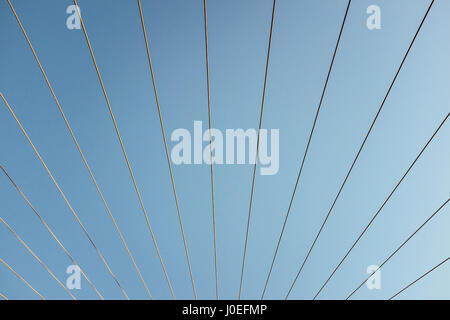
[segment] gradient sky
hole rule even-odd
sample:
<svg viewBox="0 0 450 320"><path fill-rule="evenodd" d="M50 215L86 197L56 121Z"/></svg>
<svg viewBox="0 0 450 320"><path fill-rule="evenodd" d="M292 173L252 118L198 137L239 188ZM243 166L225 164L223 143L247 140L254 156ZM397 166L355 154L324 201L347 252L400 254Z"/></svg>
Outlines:
<svg viewBox="0 0 450 320"><path fill-rule="evenodd" d="M346 174L428 6L429 0L355 0L352 4L308 156L266 296L271 299L284 298ZM362 153L309 260L290 297L295 300L312 298L450 110L449 18L450 1L436 0ZM280 128L280 170L276 176L257 175L242 298L260 298L309 134L347 3L343 0L281 0L277 2L263 128ZM190 300L193 296L165 154L136 1L78 1L109 97L177 298ZM82 32L66 29L66 9L72 1L37 1L13 0L14 5L114 215L155 298L170 299L170 293L135 193ZM0 90L5 96L131 299L144 299L148 297L94 187L7 1L0 1ZM272 5L272 0L226 1L208 0L208 18L212 114L213 128L256 128L258 124ZM142 1L166 134L180 127L192 131L194 120L202 120L206 129L208 119L203 24L203 0ZM450 123L446 123L371 227L319 297L326 299L343 299L365 278L368 265L379 264L450 196ZM0 105L0 161L107 300L124 298L73 217L2 101ZM237 299L252 177L252 165L216 165L215 169L216 213L220 299ZM215 299L209 165L174 165L174 175L199 299ZM382 269L382 290L361 289L355 298L386 299L450 254L450 209L448 205ZM70 262L4 175L0 177L0 214L64 283ZM0 225L0 256L48 299L70 298L4 227ZM450 267L448 263L403 293L399 298L450 299ZM0 292L11 299L34 299L39 298L4 266L0 266ZM374 3L381 7L382 30L369 31L366 27L366 8ZM85 280L81 290L72 292L79 299L98 298Z"/></svg>

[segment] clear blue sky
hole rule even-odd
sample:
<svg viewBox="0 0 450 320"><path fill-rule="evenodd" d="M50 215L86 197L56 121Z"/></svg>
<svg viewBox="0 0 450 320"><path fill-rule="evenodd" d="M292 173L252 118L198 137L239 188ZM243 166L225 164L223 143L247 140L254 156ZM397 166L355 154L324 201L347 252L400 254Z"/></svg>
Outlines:
<svg viewBox="0 0 450 320"><path fill-rule="evenodd" d="M283 299L360 145L430 1L426 0L353 0L349 15L303 174L266 297ZM450 1L436 0L359 160L290 298L297 299L312 298L450 109L449 19ZM280 170L276 176L257 176L242 298L260 297L293 188L347 3L343 0L279 0L276 12L263 127L280 129ZM136 1L79 0L79 4L119 126L177 298L193 298L163 144ZM171 296L140 209L81 30L66 29L66 9L72 1L34 1L16 0L12 2L38 54L117 221L155 298L167 300ZM5 95L131 299L147 299L146 293L110 221L6 0L0 1L0 91ZM230 1L208 0L208 17L213 127L220 128L256 128L258 121L272 5L272 0ZM204 59L203 0L142 1L167 136L178 127L192 131L194 119L207 123L206 74ZM450 126L447 122L359 244L319 297L342 300L365 278L367 266L380 263L450 196ZM2 102L0 106L0 163L6 168L97 287L107 299L123 299L119 291ZM220 298L237 299L251 184L252 165L215 165L216 208ZM215 298L209 165L184 165L173 167L198 295L202 299ZM448 206L382 269L382 289L370 291L364 286L355 298L384 299L450 255L450 210ZM0 216L8 222L64 283L70 262L4 176L0 176ZM0 225L0 255L48 299L70 298L4 227ZM404 293L401 298L450 298L450 267L448 263ZM32 299L39 298L4 267L0 265L0 292L11 299ZM366 8L374 3L381 7L382 30L371 31L366 28ZM74 295L82 300L97 298L85 280Z"/></svg>

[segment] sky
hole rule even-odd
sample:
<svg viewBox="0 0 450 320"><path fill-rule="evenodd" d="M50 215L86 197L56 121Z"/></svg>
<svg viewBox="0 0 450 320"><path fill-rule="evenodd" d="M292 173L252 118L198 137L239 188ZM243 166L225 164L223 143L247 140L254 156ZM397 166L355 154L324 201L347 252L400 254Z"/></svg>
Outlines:
<svg viewBox="0 0 450 320"><path fill-rule="evenodd" d="M283 300L326 215L428 7L429 0L353 0L302 175L265 298ZM450 1L436 0L400 73L346 185L289 298L312 299L450 110L450 63L449 21ZM348 1L344 0L279 0L276 8L262 128L279 130L279 172L274 175L256 175L253 205L241 299L260 299L312 125ZM177 300L194 298L175 204L141 26L137 1L79 0L79 6L131 164ZM33 45L108 204L155 300L172 298L141 209L100 86L82 30L69 30L66 25L68 1L11 1ZM0 1L0 89L131 300L149 298L94 186L7 1ZM212 126L221 130L258 128L272 6L272 0L225 1L207 0ZM182 128L193 132L194 120L208 124L203 7L202 0L141 0L169 150L176 144L169 139L172 131ZM361 240L318 297L322 299L343 299L367 277L367 267L380 264L450 196L450 124L446 122ZM0 101L0 162L106 299L125 299L4 104ZM219 298L236 299L238 294L253 169L252 165L214 165ZM215 287L210 168L208 164L172 166L198 299L215 299ZM364 285L353 299L387 299L450 255L450 209L448 204L381 270L381 290L370 290ZM0 216L7 222L64 284L69 276L65 270L72 264L5 176L0 176ZM0 225L0 256L47 299L71 298L4 226ZM450 299L450 263L446 264L401 294L398 299ZM0 265L0 293L11 299L40 299L5 267ZM368 30L366 8L375 4L381 8L381 30ZM79 299L98 299L96 293L83 278L80 290L71 291Z"/></svg>

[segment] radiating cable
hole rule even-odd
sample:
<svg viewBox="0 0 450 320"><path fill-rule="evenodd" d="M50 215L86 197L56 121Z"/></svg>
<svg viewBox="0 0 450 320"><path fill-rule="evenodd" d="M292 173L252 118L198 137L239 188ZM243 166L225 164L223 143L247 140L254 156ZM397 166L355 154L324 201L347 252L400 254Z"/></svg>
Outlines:
<svg viewBox="0 0 450 320"><path fill-rule="evenodd" d="M39 296L42 300L47 300L35 289L22 277L10 266L2 259L0 257L0 262L3 264L12 272L23 282Z"/></svg>
<svg viewBox="0 0 450 320"><path fill-rule="evenodd" d="M117 224L103 195L91 169L79 144L71 127L65 114L53 89L35 51L23 26L14 8L9 0L7 0L25 37L28 44L39 67L41 72L45 79L47 85L50 90L53 97L57 105L60 112L73 140L87 170L105 207L109 216L112 221L117 232L129 256L148 295L152 298L152 297L148 288L129 248Z"/></svg>
<svg viewBox="0 0 450 320"><path fill-rule="evenodd" d="M434 3L434 0L432 0L411 42L406 52L398 69L378 110L360 147L341 186L318 232L305 258L302 263L300 268L292 284L286 297L287 298L301 273L323 229L326 224L331 213L355 165L376 122L394 85L400 73L412 47L427 17Z"/></svg>
<svg viewBox="0 0 450 320"><path fill-rule="evenodd" d="M89 241L106 267L113 279L120 289L125 297L129 300L128 296L115 275L107 263L105 259L98 248L95 244L92 238L84 226L59 185L56 181L53 175L47 166L40 154L37 150L33 143L12 109L5 98L1 92L0 96L3 100L9 111L20 128L22 132L28 141L30 145L33 149L36 155L44 167L47 173L54 184L78 223L81 227L84 233L87 237Z"/></svg>
<svg viewBox="0 0 450 320"><path fill-rule="evenodd" d="M388 299L391 300L413 285L422 279L447 262L450 258L450 256L443 261L424 274L402 289L390 298Z"/></svg>
<svg viewBox="0 0 450 320"><path fill-rule="evenodd" d="M22 191L1 164L0 168L9 180L14 187L20 194L27 204L33 211L44 226L47 230L52 236L68 257L74 265L78 266L80 272L94 290L101 300L104 300L104 298L93 284L88 278L84 272L67 250L62 244L55 234L47 224L31 203Z"/></svg>
<svg viewBox="0 0 450 320"><path fill-rule="evenodd" d="M253 171L252 183L250 201L248 217L247 221L246 234L245 240L243 257L239 291L238 298L240 300L242 289L246 256L248 239L250 223L252 209L254 189L259 147L260 136L262 124L265 96L269 65L273 28L276 5L276 0L274 0L273 3L270 31L266 62L264 82L262 100L260 113L259 124L258 136L257 140L255 160Z"/></svg>
<svg viewBox="0 0 450 320"><path fill-rule="evenodd" d="M351 298L363 285L389 261L406 243L410 240L430 221L434 218L437 214L450 200L450 199L447 199L430 217L403 242L383 263L378 266L376 270L359 285L346 299L347 300Z"/></svg>
<svg viewBox="0 0 450 320"><path fill-rule="evenodd" d="M73 300L77 300L65 286L42 261L34 252L21 238L7 223L1 216L0 220L14 236L41 265L53 278L71 297Z"/></svg>
<svg viewBox="0 0 450 320"><path fill-rule="evenodd" d="M149 47L149 42L145 26L140 0L138 2L142 28L145 41L148 60L152 79L153 86L156 102L160 123L167 161L169 169L172 185L178 216L182 236L186 257L189 271L192 287L194 294L196 300L197 296L189 255L188 248L181 216L179 204L175 186L174 178L168 149L162 117L158 95L156 86L156 82L154 74L153 69Z"/></svg>
<svg viewBox="0 0 450 320"><path fill-rule="evenodd" d="M157 244L155 236L151 227L149 218L147 213L134 176L125 148L124 144L117 125L106 91L93 51L90 41L88 37L84 22L83 20L76 0L73 1L76 7L85 38L87 44L91 55L92 59L106 102L120 145L127 164L128 169L142 210L144 214L148 228L149 230L162 267L173 299L175 299L174 293L164 264Z"/></svg>
<svg viewBox="0 0 450 320"><path fill-rule="evenodd" d="M361 233L357 238L351 247L347 252L333 271L329 277L319 290L314 297L315 300L317 297L343 263L359 241L369 228L392 196L396 191L405 178L409 173L419 159L432 141L444 124L448 118L450 114L447 115L433 134L426 144L412 163L395 186L388 196L374 215Z"/></svg>
<svg viewBox="0 0 450 320"><path fill-rule="evenodd" d="M211 163L210 166L211 188L212 213L213 231L214 253L215 282L216 288L216 299L219 299L218 278L217 252L216 235L215 205L214 181L213 168L212 143L211 122L211 110L210 87L209 62L208 38L207 17L207 13L206 0L203 1L204 15L204 22L205 44L205 61L206 67L207 89L208 115L209 131L210 155L210 159Z"/></svg>
<svg viewBox="0 0 450 320"><path fill-rule="evenodd" d="M324 98L336 56L346 21L349 10L351 4L351 0L349 0L347 6L340 30L337 42L334 51L333 55L321 96L311 130L306 147L300 167L296 182L294 188L287 211L279 238L277 244L276 248L265 284L261 298L262 299L264 298L274 265L278 252L279 248L285 229L299 182L301 177L304 165L309 149L310 145L314 132L316 124Z"/></svg>

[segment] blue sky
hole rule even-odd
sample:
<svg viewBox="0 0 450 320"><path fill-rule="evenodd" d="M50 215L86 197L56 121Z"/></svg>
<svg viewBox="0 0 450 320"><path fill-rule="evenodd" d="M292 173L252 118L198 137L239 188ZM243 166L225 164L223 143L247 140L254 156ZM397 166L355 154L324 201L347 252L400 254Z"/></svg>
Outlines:
<svg viewBox="0 0 450 320"><path fill-rule="evenodd" d="M430 1L353 0L302 178L265 298L283 299L345 176ZM449 111L450 44L448 40L450 2L436 0L347 184L292 294L293 300L312 298ZM347 3L343 0L281 0L277 2L263 128L280 130L280 171L274 176L257 175L242 298L258 299L261 294L298 171ZM190 300L193 296L162 139L136 1L78 1L105 85L177 298ZM34 1L16 0L12 2L43 65L91 167L155 299L170 299L170 293L136 197L82 31L66 29L66 9L72 1ZM0 89L12 107L131 299L147 299L146 293L88 175L22 33L6 1L0 1L0 33L3 45L0 54ZM272 7L272 0L226 1L208 0L208 17L212 116L213 128L257 128ZM207 124L206 71L204 61L203 1L168 1L142 0L166 134L180 127L192 131L195 119ZM366 276L367 266L380 263L450 196L450 126L447 122L319 298L344 299ZM124 298L121 294L2 102L0 106L0 161L107 300ZM220 299L237 299L252 175L252 165L215 165L216 212ZM199 299L215 299L209 165L180 165L173 168ZM446 207L382 269L382 290L361 289L356 298L385 299L450 255L450 208ZM64 283L70 262L6 178L0 177L0 214ZM0 226L0 256L48 299L70 298L4 227ZM402 294L399 298L450 298L450 267L448 263ZM36 295L5 268L0 266L0 292L11 299L37 299ZM382 30L366 29L366 7L379 4L382 16ZM86 281L74 295L81 299L96 299L95 294Z"/></svg>

